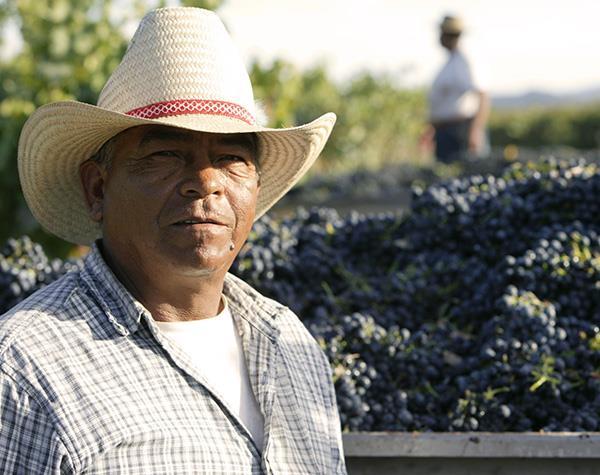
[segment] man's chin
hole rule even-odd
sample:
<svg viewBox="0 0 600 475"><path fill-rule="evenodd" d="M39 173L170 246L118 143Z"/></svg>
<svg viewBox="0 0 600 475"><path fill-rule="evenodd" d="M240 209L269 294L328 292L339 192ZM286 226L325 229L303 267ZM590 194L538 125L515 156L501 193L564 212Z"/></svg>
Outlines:
<svg viewBox="0 0 600 475"><path fill-rule="evenodd" d="M195 249L191 251L183 253L178 253L171 261L171 266L174 271L179 274L191 277L209 277L215 275L224 275L227 271L233 261L232 256L213 253L208 253L204 250Z"/></svg>

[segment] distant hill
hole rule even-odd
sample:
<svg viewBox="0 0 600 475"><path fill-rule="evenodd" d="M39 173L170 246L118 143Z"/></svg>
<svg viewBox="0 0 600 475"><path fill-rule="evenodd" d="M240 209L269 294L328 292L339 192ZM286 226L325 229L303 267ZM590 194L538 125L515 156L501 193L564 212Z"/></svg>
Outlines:
<svg viewBox="0 0 600 475"><path fill-rule="evenodd" d="M500 109L538 107L581 105L589 103L600 102L600 87L562 94L553 94L541 91L532 91L518 95L492 95L491 99L493 108Z"/></svg>

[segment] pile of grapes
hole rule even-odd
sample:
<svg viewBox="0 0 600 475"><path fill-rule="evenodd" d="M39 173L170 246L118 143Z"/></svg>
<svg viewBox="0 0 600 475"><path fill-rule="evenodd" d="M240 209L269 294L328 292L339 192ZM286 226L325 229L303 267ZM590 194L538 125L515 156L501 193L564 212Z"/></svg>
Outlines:
<svg viewBox="0 0 600 475"><path fill-rule="evenodd" d="M40 288L52 282L65 273L78 267L81 263L74 261L62 261L58 259L50 260L39 244L34 243L29 237L25 236L19 239L9 239L0 251L0 315L4 313L19 302Z"/></svg>
<svg viewBox="0 0 600 475"><path fill-rule="evenodd" d="M497 176L472 176L414 191L411 212L403 217L392 214L366 216L353 214L343 218L331 209L300 210L292 217L278 222L264 216L257 224L231 270L265 294L293 308L320 343L331 361L343 429L353 431L399 430L458 431L600 431L600 168L582 159L563 161L551 159L533 164L515 164ZM50 264L37 246L24 239L12 241L0 256L0 313L35 288L67 270L68 264Z"/></svg>
<svg viewBox="0 0 600 475"><path fill-rule="evenodd" d="M471 431L587 431L600 429L600 168L584 160L562 161L551 159L534 164L515 164L499 176L473 176L414 191L411 214L404 218L392 215L339 217L335 211L323 209L299 212L292 218L278 223L265 218L256 224L249 242L234 265L234 272L268 295L290 306L303 320L331 359L343 428L352 431L394 430Z"/></svg>

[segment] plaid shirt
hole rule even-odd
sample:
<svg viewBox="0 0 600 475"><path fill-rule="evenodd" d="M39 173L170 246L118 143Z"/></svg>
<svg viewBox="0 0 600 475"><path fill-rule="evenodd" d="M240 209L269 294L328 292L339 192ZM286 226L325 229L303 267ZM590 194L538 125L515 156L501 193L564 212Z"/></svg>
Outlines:
<svg viewBox="0 0 600 475"><path fill-rule="evenodd" d="M192 473L231 474L345 474L339 423L329 364L314 339L289 309L262 296L236 277L228 275L223 288L241 336L251 385L265 420L265 447L257 447L247 429L224 401L220 399L182 351L160 333L149 312L117 281L95 246L80 271L71 273L38 292L0 318L0 473L83 473L188 474Z"/></svg>

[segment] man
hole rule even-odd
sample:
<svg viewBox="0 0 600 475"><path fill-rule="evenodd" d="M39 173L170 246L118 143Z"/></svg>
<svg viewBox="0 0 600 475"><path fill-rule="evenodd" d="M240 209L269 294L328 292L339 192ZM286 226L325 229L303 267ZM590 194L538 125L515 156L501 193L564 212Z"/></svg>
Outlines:
<svg viewBox="0 0 600 475"><path fill-rule="evenodd" d="M37 110L24 126L19 143L19 168L23 192L34 215L47 230L74 243L93 245L80 271L71 273L37 293L0 318L0 472L5 473L219 473L326 474L345 473L338 416L328 362L301 322L285 306L264 297L227 272L255 221L297 181L317 157L329 135L336 117L329 113L309 124L289 129L267 129L257 124L250 82L240 58L217 15L195 8L164 8L144 17L123 59L103 89L97 106L74 102L53 103Z"/></svg>
<svg viewBox="0 0 600 475"><path fill-rule="evenodd" d="M463 27L462 21L458 17L446 16L440 25L440 43L449 53L449 58L434 80L429 97L430 111L429 115L435 142L436 157L446 164L469 155L480 156L487 154L486 124L489 112L489 100L487 95L475 81L468 61L458 46Z"/></svg>

